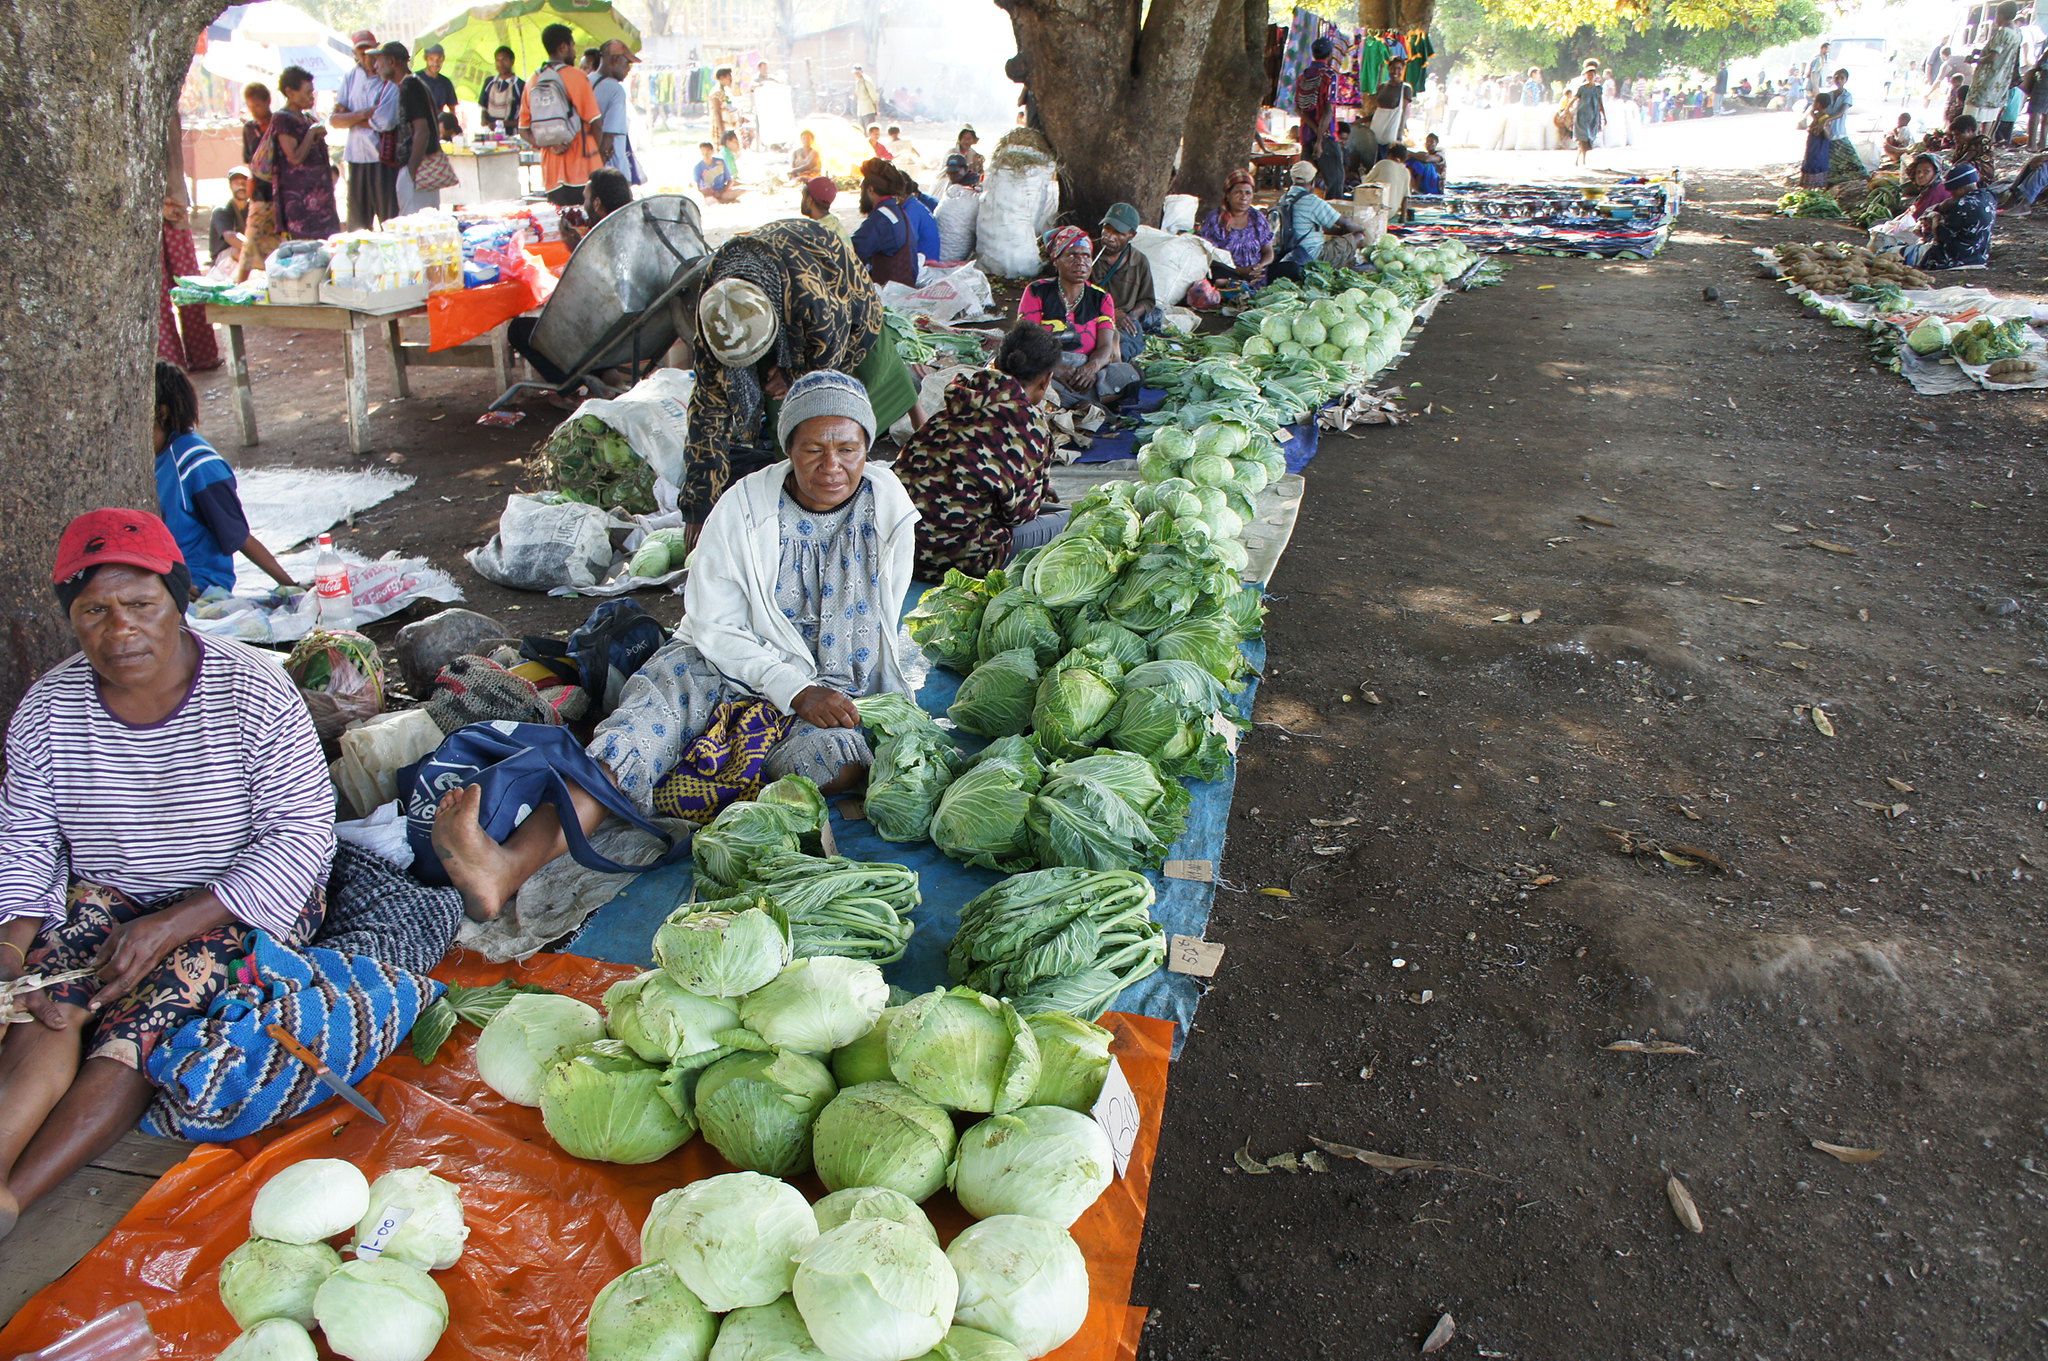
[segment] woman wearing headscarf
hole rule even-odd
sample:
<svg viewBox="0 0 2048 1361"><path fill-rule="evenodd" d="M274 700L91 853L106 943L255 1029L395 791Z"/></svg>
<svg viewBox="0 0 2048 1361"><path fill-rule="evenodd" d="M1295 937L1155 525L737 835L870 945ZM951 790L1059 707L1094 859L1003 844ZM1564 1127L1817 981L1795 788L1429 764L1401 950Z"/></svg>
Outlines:
<svg viewBox="0 0 2048 1361"><path fill-rule="evenodd" d="M861 383L844 373L824 369L792 382L776 418L777 438L788 457L738 481L713 509L695 551L683 617L672 638L627 682L617 710L600 724L587 750L637 807L658 815L690 818L715 765L704 758L711 743L746 743L765 754L758 775L764 781L795 773L813 779L829 797L858 786L872 760L853 699L908 688L898 651L898 618L911 581L917 512L892 469L866 459L879 425ZM479 797L473 786L449 794L436 811L434 845L471 917L493 919L531 875L567 848L553 808L536 811L502 844L487 836L477 820ZM573 787L579 820L587 833L604 820L603 806Z"/></svg>
<svg viewBox="0 0 2048 1361"><path fill-rule="evenodd" d="M0 1236L5 1237L20 1212L132 1128L155 1093L145 1065L162 1038L205 1014L261 930L285 944L304 944L321 922L332 853L334 794L309 713L284 671L244 644L195 633L184 626L192 575L168 526L136 509L100 509L75 519L61 535L51 581L80 649L29 688L7 725L4 787L0 787L0 984L36 973L50 982L18 999L30 1019L0 1029Z"/></svg>
<svg viewBox="0 0 2048 1361"><path fill-rule="evenodd" d="M1063 351L1053 380L1067 406L1078 406L1093 402L1108 408L1139 384L1139 372L1122 359L1115 304L1107 291L1089 281L1094 255L1091 239L1077 227L1063 227L1052 233L1049 251L1055 275L1028 283L1019 300L1018 320L1037 322L1053 333Z"/></svg>
<svg viewBox="0 0 2048 1361"><path fill-rule="evenodd" d="M1226 179L1222 204L1205 219L1198 230L1200 236L1230 253L1235 277L1211 278L1226 295L1226 300L1237 302L1262 285L1274 255L1274 232L1271 218L1254 205L1254 179L1249 169L1234 169Z"/></svg>
<svg viewBox="0 0 2048 1361"><path fill-rule="evenodd" d="M1921 217L1921 231L1928 239L1901 252L1906 263L1923 270L1952 269L1988 265L1998 209L1992 195L1980 182L1976 166L1965 163L1951 166L1943 182L1952 196Z"/></svg>
<svg viewBox="0 0 2048 1361"><path fill-rule="evenodd" d="M775 406L799 377L828 368L852 375L865 387L880 430L908 413L919 424L914 383L883 323L879 298L845 241L826 223L805 218L777 221L729 241L717 250L698 310L697 373L686 446L686 469L679 502L687 524L700 526L736 472L746 473L773 460Z"/></svg>
<svg viewBox="0 0 2048 1361"><path fill-rule="evenodd" d="M1051 441L1032 419L1032 410L1044 398L1061 357L1060 345L1049 330L1033 322L1019 321L1005 338L994 366L959 375L947 386L943 405L904 447L892 466L918 512L916 568L919 579L938 581L949 568L980 578L1024 550L1042 545L1066 526L1067 511L1054 507L1046 473L1052 461Z"/></svg>

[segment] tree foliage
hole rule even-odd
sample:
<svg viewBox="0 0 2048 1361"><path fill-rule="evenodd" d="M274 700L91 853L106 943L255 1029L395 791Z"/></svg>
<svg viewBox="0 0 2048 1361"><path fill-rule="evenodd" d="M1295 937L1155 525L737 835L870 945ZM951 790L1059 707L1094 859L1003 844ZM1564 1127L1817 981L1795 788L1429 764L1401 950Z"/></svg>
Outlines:
<svg viewBox="0 0 2048 1361"><path fill-rule="evenodd" d="M1710 71L1776 47L1823 33L1828 20L1812 0L1776 0L1762 17L1699 27L1680 21L1678 9L1657 6L1644 26L1585 23L1564 32L1503 22L1493 7L1498 0L1442 0L1438 10L1440 47L1469 69L1518 72L1537 65L1549 76L1568 79L1588 56L1599 60L1622 78L1653 77L1671 69ZM1578 6L1600 11L1603 19L1611 6Z"/></svg>

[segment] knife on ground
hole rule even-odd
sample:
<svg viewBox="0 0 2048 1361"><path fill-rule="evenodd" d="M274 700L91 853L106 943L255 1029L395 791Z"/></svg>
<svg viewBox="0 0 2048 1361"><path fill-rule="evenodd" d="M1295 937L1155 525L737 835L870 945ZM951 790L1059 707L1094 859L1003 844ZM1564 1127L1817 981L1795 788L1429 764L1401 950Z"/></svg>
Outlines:
<svg viewBox="0 0 2048 1361"><path fill-rule="evenodd" d="M280 1025L271 1024L265 1028L291 1054L310 1069L318 1080L332 1092L380 1123L388 1123L387 1119L374 1105L335 1074L320 1058Z"/></svg>

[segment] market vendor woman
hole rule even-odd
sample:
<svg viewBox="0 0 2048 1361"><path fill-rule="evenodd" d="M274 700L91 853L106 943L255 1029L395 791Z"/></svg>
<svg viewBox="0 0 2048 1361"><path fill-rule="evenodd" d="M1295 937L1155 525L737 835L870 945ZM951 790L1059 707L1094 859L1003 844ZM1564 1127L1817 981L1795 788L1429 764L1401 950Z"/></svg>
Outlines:
<svg viewBox="0 0 2048 1361"><path fill-rule="evenodd" d="M828 224L806 218L777 221L726 242L716 253L698 310L697 383L692 397L680 507L689 526L701 525L730 481L774 460L775 408L796 378L829 368L858 378L871 402L876 429L884 430L906 414L921 425L914 382L883 322L879 298L843 237Z"/></svg>
<svg viewBox="0 0 2048 1361"><path fill-rule="evenodd" d="M306 942L319 924L333 846L334 795L309 713L283 671L243 644L194 634L183 627L190 572L168 527L144 511L105 508L77 518L61 536L52 580L81 650L31 686L7 724L5 785L0 787L0 983L32 974L57 981L20 999L33 1020L0 1029L0 1236L12 1228L17 1215L133 1127L153 1095L144 1066L161 1039L204 1013L258 928L288 945Z"/></svg>
<svg viewBox="0 0 2048 1361"><path fill-rule="evenodd" d="M872 760L853 698L908 688L897 651L898 619L911 579L917 512L890 467L866 459L879 424L861 382L829 369L791 383L777 415L777 435L789 457L741 479L714 505L695 551L683 617L672 639L629 679L617 709L599 727L587 750L640 809L673 818L702 814L705 783L684 759L715 724L723 753L758 751L763 781L803 774L830 796L859 787ZM478 824L479 792L469 785L446 795L435 816L433 846L472 919L493 919L530 876L567 849L560 822L551 806L536 811L501 845ZM592 832L606 815L600 803L572 785L580 824Z"/></svg>

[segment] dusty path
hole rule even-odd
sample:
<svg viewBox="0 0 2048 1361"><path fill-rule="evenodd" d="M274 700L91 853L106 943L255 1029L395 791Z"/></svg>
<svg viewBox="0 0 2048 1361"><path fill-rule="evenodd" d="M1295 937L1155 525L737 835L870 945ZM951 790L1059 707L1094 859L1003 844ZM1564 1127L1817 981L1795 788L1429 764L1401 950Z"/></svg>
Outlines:
<svg viewBox="0 0 2048 1361"><path fill-rule="evenodd" d="M1152 1306L1148 1361L1412 1356L1441 1313L1459 1321L1445 1356L1676 1358L2021 1357L2048 1354L2048 1130L2040 1035L2048 922L2048 608L2039 397L1928 400L1866 363L1857 337L1812 321L1750 271L1748 244L1816 235L1814 227L1756 218L1761 182L1709 182L1668 253L1653 265L1524 260L1501 287L1452 301L1401 372L1421 419L1326 445L1275 593L1258 733L1247 741L1213 936L1230 951L1175 1075L1137 1301ZM1232 1157L1308 1151L1313 1137L1477 1170L1391 1175L1335 1158L1327 1172L1244 1174ZM1681 1229L1666 1195L1672 1173L1691 1187L1705 1232ZM1659 1057L1603 1050L1619 1038L1680 1041L1699 1054ZM2035 250L2007 250L2001 285L2039 274ZM1839 1163L1810 1140L1884 1151L1865 1165Z"/></svg>

